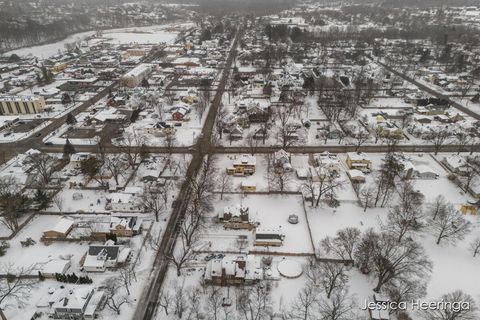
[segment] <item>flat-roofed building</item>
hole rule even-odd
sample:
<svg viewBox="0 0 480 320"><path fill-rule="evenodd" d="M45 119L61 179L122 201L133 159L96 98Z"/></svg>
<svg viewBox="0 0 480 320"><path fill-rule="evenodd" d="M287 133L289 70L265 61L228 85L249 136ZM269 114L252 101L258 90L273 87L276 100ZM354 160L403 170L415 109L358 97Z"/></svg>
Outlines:
<svg viewBox="0 0 480 320"><path fill-rule="evenodd" d="M14 96L8 95L0 95L0 115L5 115L28 114L34 114L43 112L45 105L45 99L41 96L22 96L18 95Z"/></svg>

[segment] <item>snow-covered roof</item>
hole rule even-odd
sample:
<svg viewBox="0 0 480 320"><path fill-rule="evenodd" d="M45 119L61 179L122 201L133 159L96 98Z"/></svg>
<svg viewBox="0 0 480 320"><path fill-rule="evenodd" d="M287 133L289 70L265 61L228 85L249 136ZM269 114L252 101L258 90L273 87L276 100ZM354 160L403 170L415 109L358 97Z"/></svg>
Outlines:
<svg viewBox="0 0 480 320"><path fill-rule="evenodd" d="M70 260L64 260L54 259L56 260L51 260L44 265L41 271L42 273L47 274L52 274L59 273L63 274L67 271L71 264Z"/></svg>
<svg viewBox="0 0 480 320"><path fill-rule="evenodd" d="M359 152L351 152L347 153L348 158L353 161L370 161L370 160L367 154Z"/></svg>
<svg viewBox="0 0 480 320"><path fill-rule="evenodd" d="M256 157L249 154L242 154L241 156L234 161L233 165L255 165L256 163Z"/></svg>
<svg viewBox="0 0 480 320"><path fill-rule="evenodd" d="M74 222L73 220L66 218L61 218L51 230L48 231L52 231L60 233L65 233L73 226Z"/></svg>

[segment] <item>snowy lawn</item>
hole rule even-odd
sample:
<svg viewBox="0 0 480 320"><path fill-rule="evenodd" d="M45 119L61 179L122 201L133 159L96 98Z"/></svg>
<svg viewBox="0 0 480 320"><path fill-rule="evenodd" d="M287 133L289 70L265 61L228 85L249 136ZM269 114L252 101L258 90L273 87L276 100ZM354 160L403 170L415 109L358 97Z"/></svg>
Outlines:
<svg viewBox="0 0 480 320"><path fill-rule="evenodd" d="M216 199L214 203L215 210L211 214L212 225L203 233L202 240L207 243L211 242L213 244L207 249L210 251L239 251L239 247L236 240L239 235L247 235L249 238L249 245L243 250L254 251L302 254L312 254L313 250L309 232L302 205L302 197L299 195L250 195L232 194L227 196L222 200ZM249 231L244 231L224 230L220 223L216 223L214 219L225 206L234 206L240 204L249 208L250 218L260 223L260 227L269 229L278 228L285 234L285 239L282 246L278 247L265 247L253 246L253 232ZM299 218L299 224L292 224L288 223L288 216L295 213Z"/></svg>

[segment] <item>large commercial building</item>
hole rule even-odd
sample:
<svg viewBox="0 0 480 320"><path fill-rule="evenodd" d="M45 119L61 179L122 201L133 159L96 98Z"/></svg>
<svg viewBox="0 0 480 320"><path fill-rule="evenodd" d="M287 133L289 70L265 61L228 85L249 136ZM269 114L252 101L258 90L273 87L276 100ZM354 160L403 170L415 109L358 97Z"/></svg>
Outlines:
<svg viewBox="0 0 480 320"><path fill-rule="evenodd" d="M125 74L121 77L121 84L128 87L136 87L140 85L143 79L147 77L152 71L152 66L148 64L141 64L136 67Z"/></svg>
<svg viewBox="0 0 480 320"><path fill-rule="evenodd" d="M41 96L20 96L0 95L0 115L32 114L41 113L45 107L45 99Z"/></svg>

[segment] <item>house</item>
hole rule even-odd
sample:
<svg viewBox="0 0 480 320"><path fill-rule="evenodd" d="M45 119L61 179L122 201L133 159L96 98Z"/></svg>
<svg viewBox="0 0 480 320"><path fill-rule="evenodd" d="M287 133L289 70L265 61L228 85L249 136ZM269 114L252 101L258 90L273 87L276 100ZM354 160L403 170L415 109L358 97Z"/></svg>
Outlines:
<svg viewBox="0 0 480 320"><path fill-rule="evenodd" d="M65 239L73 228L74 226L74 221L70 219L61 217L58 221L52 228L43 232L43 239L47 240L50 239Z"/></svg>
<svg viewBox="0 0 480 320"><path fill-rule="evenodd" d="M45 264L41 267L41 274L45 277L55 277L55 274L66 274L71 266L71 261L69 260L53 259L55 260L51 260Z"/></svg>
<svg viewBox="0 0 480 320"><path fill-rule="evenodd" d="M257 246L281 246L285 237L285 235L278 229L272 229L256 228L254 231L254 245Z"/></svg>
<svg viewBox="0 0 480 320"><path fill-rule="evenodd" d="M233 167L228 168L226 169L228 174L235 175L239 176L252 175L255 173L256 165L256 157L248 154L243 154L237 159L236 157L233 163Z"/></svg>
<svg viewBox="0 0 480 320"><path fill-rule="evenodd" d="M416 165L414 170L413 171L413 176L419 179L429 180L434 179L438 179L439 175L439 174L428 166L423 164L418 164L420 165Z"/></svg>
<svg viewBox="0 0 480 320"><path fill-rule="evenodd" d="M350 179L353 183L364 183L366 182L366 178L364 173L361 171L356 169L352 169L347 172L347 173Z"/></svg>
<svg viewBox="0 0 480 320"><path fill-rule="evenodd" d="M114 235L118 237L132 237L141 233L142 231L142 219L136 216L118 215L112 215L109 222L105 221L97 222L93 225L95 226L91 232L90 237L96 240L104 241L110 237L108 236Z"/></svg>
<svg viewBox="0 0 480 320"><path fill-rule="evenodd" d="M468 170L468 167L466 159L459 155L451 155L443 158L442 162L445 164L448 169L454 173L461 175L465 175Z"/></svg>
<svg viewBox="0 0 480 320"><path fill-rule="evenodd" d="M244 229L251 230L257 225L253 221L249 219L249 208L245 207L241 205L234 206L229 206L225 207L223 211L218 214L218 219L223 225L225 229Z"/></svg>
<svg viewBox="0 0 480 320"><path fill-rule="evenodd" d="M263 128L259 128L259 129L255 131L254 136L253 136L255 140L265 140L267 137L267 131Z"/></svg>
<svg viewBox="0 0 480 320"><path fill-rule="evenodd" d="M327 138L330 139L340 139L344 138L345 134L339 129L333 129L327 133Z"/></svg>
<svg viewBox="0 0 480 320"><path fill-rule="evenodd" d="M258 103L248 106L246 111L250 123L263 123L267 121L268 121L270 113L269 113L268 109L264 109L260 107Z"/></svg>
<svg viewBox="0 0 480 320"><path fill-rule="evenodd" d="M116 192L108 194L106 197L107 202L104 209L119 212L140 212L143 210L135 195L126 191L121 192Z"/></svg>
<svg viewBox="0 0 480 320"><path fill-rule="evenodd" d="M173 106L170 110L172 120L177 121L185 121L186 119L186 115L190 112L191 108L186 104L182 104L184 103Z"/></svg>
<svg viewBox="0 0 480 320"><path fill-rule="evenodd" d="M326 151L322 153L317 155L315 160L318 167L325 169L333 175L340 175L341 170L341 166L340 161L337 155L329 153L330 152Z"/></svg>
<svg viewBox="0 0 480 320"><path fill-rule="evenodd" d="M59 73L65 70L67 67L68 66L67 63L63 63L57 62L54 66L50 68L51 71L57 73Z"/></svg>
<svg viewBox="0 0 480 320"><path fill-rule="evenodd" d="M144 133L153 135L157 137L163 137L169 135L175 134L176 131L174 127L167 123L163 121L161 121L154 124L150 127L148 127L144 128Z"/></svg>
<svg viewBox="0 0 480 320"><path fill-rule="evenodd" d="M103 305L105 297L104 292L96 289L90 285L70 286L62 289L58 289L50 295L47 295L45 299L48 299L45 305L49 307L48 316L50 318L56 319L81 320L88 320L97 318L97 313L101 306Z"/></svg>
<svg viewBox="0 0 480 320"><path fill-rule="evenodd" d="M229 139L234 140L238 140L242 139L243 135L243 128L237 124L234 124L229 130Z"/></svg>
<svg viewBox="0 0 480 320"><path fill-rule="evenodd" d="M466 215L467 214L473 215L477 215L480 207L480 200L479 200L475 202L468 201L468 203L461 206L460 211L461 212Z"/></svg>
<svg viewBox="0 0 480 320"><path fill-rule="evenodd" d="M204 278L206 283L209 284L224 286L235 285L247 285L256 283L263 279L263 270L258 259L252 255L239 255L234 257L227 256L220 259L213 259L208 262L205 268Z"/></svg>
<svg viewBox="0 0 480 320"><path fill-rule="evenodd" d="M145 79L152 71L152 66L148 64L141 64L129 71L120 78L120 81L122 85L129 87L136 87L140 85L144 78Z"/></svg>
<svg viewBox="0 0 480 320"><path fill-rule="evenodd" d="M349 152L348 154L347 152L347 157L346 162L350 170L351 169L357 169L362 171L369 170L370 170L371 166L371 161L368 156L367 154L359 152Z"/></svg>
<svg viewBox="0 0 480 320"><path fill-rule="evenodd" d="M81 168L81 164L83 161L96 156L89 152L79 152L71 155L70 159L70 163L73 169L79 169Z"/></svg>
<svg viewBox="0 0 480 320"><path fill-rule="evenodd" d="M108 268L115 268L125 263L128 259L131 254L131 249L118 245L114 245L113 241L109 240L103 245L91 245L88 250L83 263L83 269L87 272L104 272Z"/></svg>
<svg viewBox="0 0 480 320"><path fill-rule="evenodd" d="M126 120L127 116L124 114L120 112L115 108L110 107L105 109L104 109L97 113L92 117L91 122L95 123L95 124L116 123L120 123Z"/></svg>
<svg viewBox="0 0 480 320"><path fill-rule="evenodd" d="M135 216L111 216L109 225L109 229L110 233L115 235L119 237L131 237L135 235L140 234L142 230L142 220Z"/></svg>
<svg viewBox="0 0 480 320"><path fill-rule="evenodd" d="M299 180L307 180L310 176L311 178L311 170L310 172L309 168L300 168L296 169L296 175Z"/></svg>
<svg viewBox="0 0 480 320"><path fill-rule="evenodd" d="M283 170L281 171L289 172L293 170L292 166L290 162L290 155L284 150L282 149L274 153L275 164L274 165L276 170Z"/></svg>
<svg viewBox="0 0 480 320"><path fill-rule="evenodd" d="M243 180L240 185L240 189L243 191L251 192L255 192L256 190L256 184L255 182L248 179L247 180Z"/></svg>
<svg viewBox="0 0 480 320"><path fill-rule="evenodd" d="M175 109L171 114L172 120L177 121L183 121L186 114L186 110L181 108L177 108L179 109Z"/></svg>

